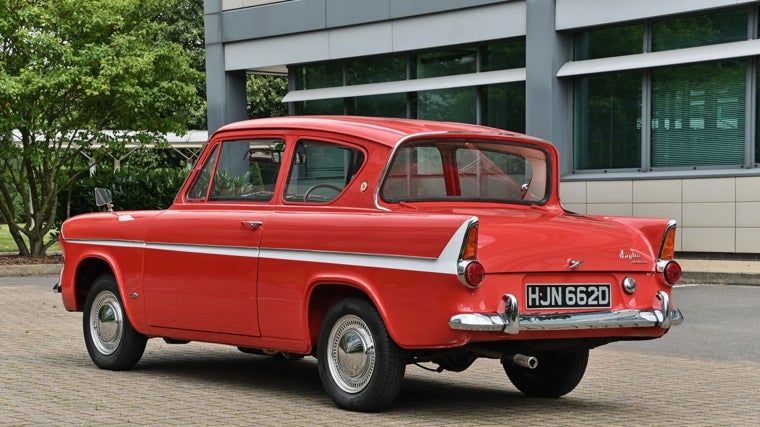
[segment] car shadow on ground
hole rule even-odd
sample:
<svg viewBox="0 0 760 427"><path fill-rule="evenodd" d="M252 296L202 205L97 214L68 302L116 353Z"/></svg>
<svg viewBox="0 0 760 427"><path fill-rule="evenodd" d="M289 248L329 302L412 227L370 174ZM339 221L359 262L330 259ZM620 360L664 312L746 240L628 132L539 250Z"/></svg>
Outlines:
<svg viewBox="0 0 760 427"><path fill-rule="evenodd" d="M513 417L519 415L529 417L537 411L550 415L555 412L559 418L569 413L581 418L588 414L626 410L627 405L602 405L597 401L571 395L557 399L544 399L527 396L516 390L510 383L503 371L495 372L498 387L491 384L481 384L466 373L445 372L438 374L424 371L409 364L404 382L397 399L384 413L392 413L423 416L435 423L446 423L449 416L455 414L460 418L463 411L477 418L480 414L490 419L495 416ZM209 354L175 352L158 352L149 354L132 370L135 375L159 375L190 383L198 387L222 387L227 390L248 393L254 390L272 397L276 396L286 401L291 399L314 405L326 405L332 408L332 403L323 390L318 372L316 359L309 357L298 360L281 360L266 356L243 354L229 348L229 352Z"/></svg>

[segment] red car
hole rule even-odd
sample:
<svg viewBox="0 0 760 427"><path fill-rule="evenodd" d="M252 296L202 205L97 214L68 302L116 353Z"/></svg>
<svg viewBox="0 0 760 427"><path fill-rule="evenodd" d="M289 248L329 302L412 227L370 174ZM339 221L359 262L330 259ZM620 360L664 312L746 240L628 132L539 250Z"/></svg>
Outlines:
<svg viewBox="0 0 760 427"><path fill-rule="evenodd" d="M474 125L400 119L302 116L252 120L227 125L213 135L171 207L163 211L104 212L73 217L62 225L60 241L66 259L58 288L68 311L83 311L86 348L97 367L115 370L130 369L141 359L147 338L160 337L172 343L203 341L236 346L242 351L288 358L315 357L325 390L338 407L368 412L389 406L400 389L407 364L429 362L442 370L463 371L479 357L500 359L507 376L518 389L532 396L559 397L574 389L586 371L589 349L615 341L659 338L684 318L671 302L671 289L682 273L674 259L675 220L581 215L564 210L559 197L558 153L550 143L520 134Z"/></svg>

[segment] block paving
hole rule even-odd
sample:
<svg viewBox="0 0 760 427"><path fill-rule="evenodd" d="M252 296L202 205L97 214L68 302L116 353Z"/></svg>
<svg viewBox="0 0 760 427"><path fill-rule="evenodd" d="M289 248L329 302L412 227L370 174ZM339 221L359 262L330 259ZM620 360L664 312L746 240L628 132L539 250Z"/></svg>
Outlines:
<svg viewBox="0 0 760 427"><path fill-rule="evenodd" d="M390 426L496 425L515 426L672 426L754 426L760 424L760 367L758 363L647 355L645 343L638 351L603 348L593 350L586 376L577 389L561 399L540 399L523 396L510 384L498 361L481 359L465 372L430 373L410 364L405 382L396 404L386 412L367 414L337 410L322 390L314 357L296 361L282 361L262 356L244 354L231 347L198 343L171 346L158 339L150 340L140 363L132 371L114 372L98 369L89 359L82 338L82 313L66 313L58 296L49 289L0 279L0 364L0 426L141 425L205 425L246 426L256 425L319 426L337 425ZM50 277L51 288L56 278Z"/></svg>

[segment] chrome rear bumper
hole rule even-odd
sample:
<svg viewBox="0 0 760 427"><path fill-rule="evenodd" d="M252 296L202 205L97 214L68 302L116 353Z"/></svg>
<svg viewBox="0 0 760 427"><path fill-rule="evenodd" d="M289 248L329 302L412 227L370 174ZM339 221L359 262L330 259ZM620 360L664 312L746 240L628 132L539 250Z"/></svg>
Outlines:
<svg viewBox="0 0 760 427"><path fill-rule="evenodd" d="M660 307L646 311L631 309L615 311L602 311L575 313L560 313L535 315L519 313L517 298L511 294L505 294L498 308L496 313L463 313L452 316L449 321L450 328L455 330L501 332L511 334L516 334L522 331L537 330L575 330L590 329L659 327L667 330L670 326L682 324L684 318L680 310L671 307L669 295L665 292L659 291L655 298L654 305Z"/></svg>

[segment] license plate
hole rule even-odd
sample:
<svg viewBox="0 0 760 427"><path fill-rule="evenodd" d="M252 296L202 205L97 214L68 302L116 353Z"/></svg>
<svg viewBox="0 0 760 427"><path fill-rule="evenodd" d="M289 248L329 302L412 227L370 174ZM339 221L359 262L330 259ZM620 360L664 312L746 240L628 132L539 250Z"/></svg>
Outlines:
<svg viewBox="0 0 760 427"><path fill-rule="evenodd" d="M610 284L526 284L526 309L565 309L588 308L607 308L611 307Z"/></svg>

